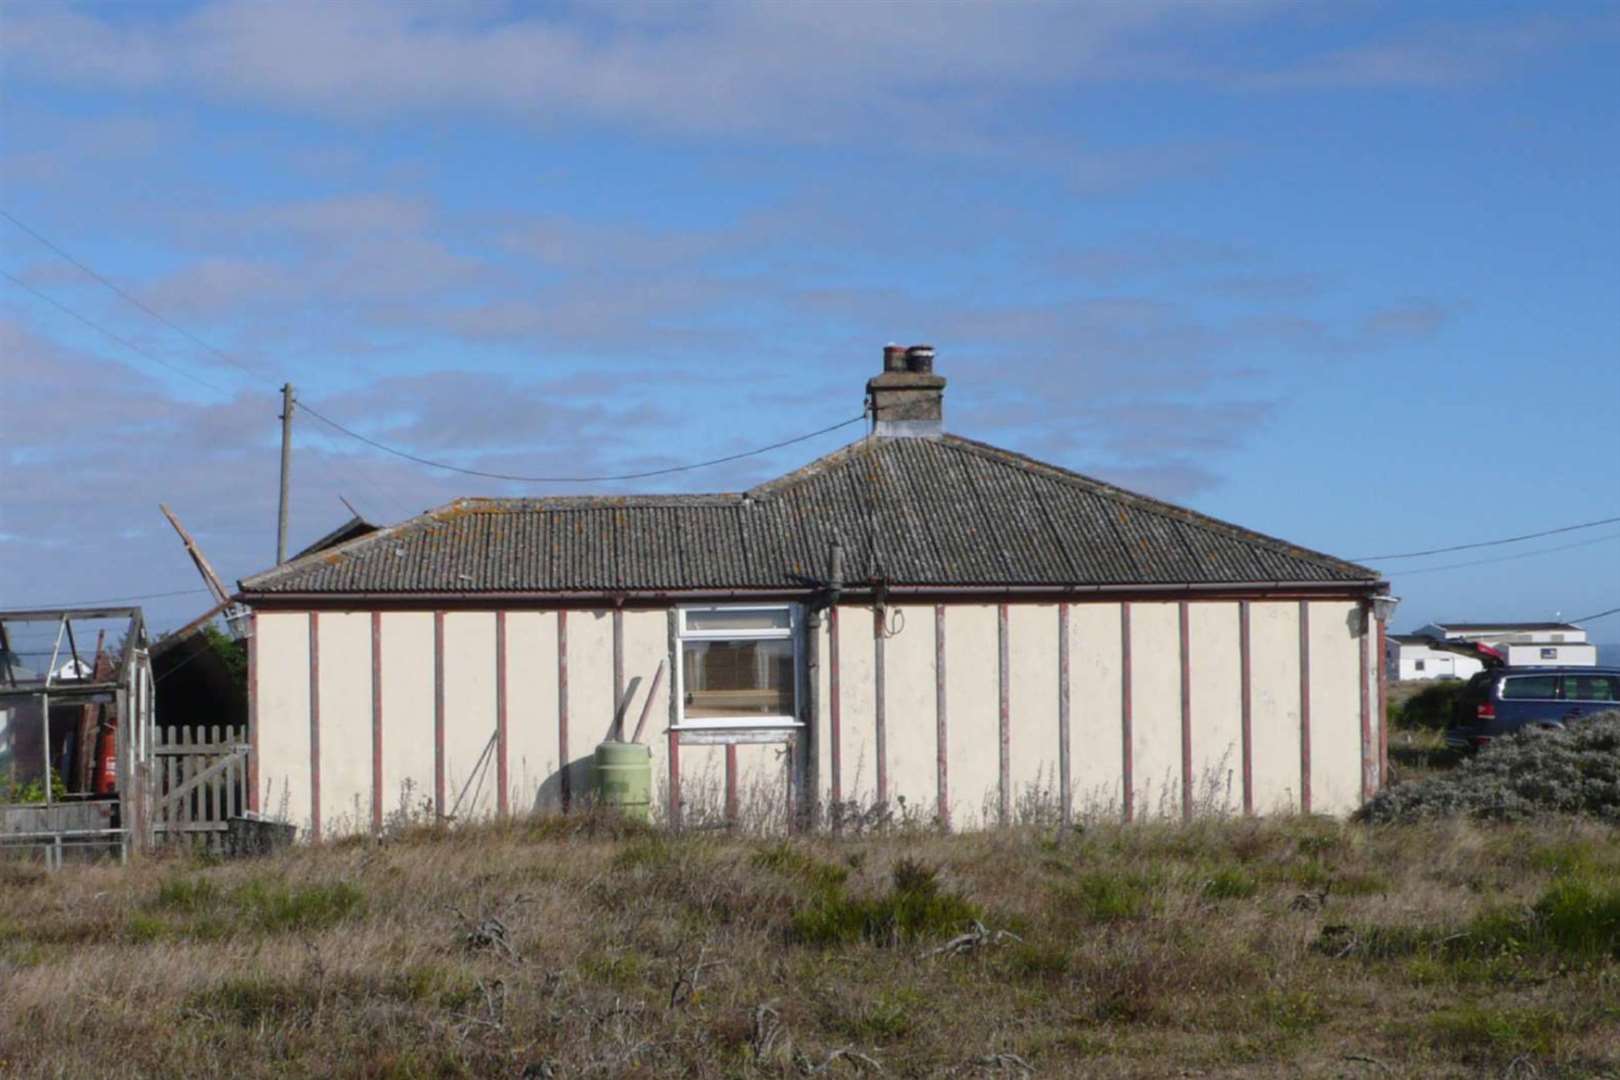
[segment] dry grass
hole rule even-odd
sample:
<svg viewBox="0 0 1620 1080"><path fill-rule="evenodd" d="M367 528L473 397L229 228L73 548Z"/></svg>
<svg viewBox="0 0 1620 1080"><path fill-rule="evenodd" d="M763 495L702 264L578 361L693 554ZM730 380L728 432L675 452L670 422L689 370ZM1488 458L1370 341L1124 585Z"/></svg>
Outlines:
<svg viewBox="0 0 1620 1080"><path fill-rule="evenodd" d="M950 837L920 828L791 840L711 832L675 837L593 821L538 820L455 830L406 829L385 842L336 843L228 866L158 859L128 868L79 866L54 875L0 863L0 1073L20 1076L315 1075L416 1076L970 1076L1620 1076L1620 847L1613 829L1570 820L1498 826L1451 822L1376 829L1312 819L1019 830Z"/></svg>

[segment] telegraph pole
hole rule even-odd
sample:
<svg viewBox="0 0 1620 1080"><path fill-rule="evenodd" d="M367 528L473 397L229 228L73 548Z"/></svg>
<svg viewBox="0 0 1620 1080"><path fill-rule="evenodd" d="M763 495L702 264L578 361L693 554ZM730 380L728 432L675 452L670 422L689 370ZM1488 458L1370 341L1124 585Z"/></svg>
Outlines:
<svg viewBox="0 0 1620 1080"><path fill-rule="evenodd" d="M286 558L290 472L291 430L294 401L294 386L289 382L282 387L282 431L280 473L280 491L278 517L276 564L280 565Z"/></svg>

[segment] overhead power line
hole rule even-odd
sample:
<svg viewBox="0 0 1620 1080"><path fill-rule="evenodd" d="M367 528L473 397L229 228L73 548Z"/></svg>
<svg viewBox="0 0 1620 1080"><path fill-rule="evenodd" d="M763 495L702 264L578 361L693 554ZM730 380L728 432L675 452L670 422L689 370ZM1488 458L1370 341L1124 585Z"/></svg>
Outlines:
<svg viewBox="0 0 1620 1080"><path fill-rule="evenodd" d="M577 483L634 480L685 472L739 460L803 442L862 421L865 414L798 436L754 449L690 464L613 475L587 476L536 477L498 473L466 468L422 457L363 435L317 411L300 398L295 404L334 430L383 452L425 466L476 477L524 483ZM163 314L1 207L0 216L61 257L145 313L212 354L243 371L255 375L260 374ZM10 274L0 271L16 284L75 318L143 356L221 393L229 392L169 363L110 331Z"/></svg>
<svg viewBox="0 0 1620 1080"><path fill-rule="evenodd" d="M1616 516L1499 539L1462 544L1411 552L1355 557L1351 562L1372 562L1405 559L1508 544L1611 524L1620 523L1620 516Z"/></svg>
<svg viewBox="0 0 1620 1080"><path fill-rule="evenodd" d="M129 340L111 331L5 270L0 270L0 274L16 285L88 327L161 366L213 391L230 396L230 391L158 356Z"/></svg>
<svg viewBox="0 0 1620 1080"><path fill-rule="evenodd" d="M83 607L190 595L209 591L202 588L193 588L166 592L47 603L34 603L19 605L7 605L20 610L45 610L59 608Z"/></svg>
<svg viewBox="0 0 1620 1080"><path fill-rule="evenodd" d="M1423 567L1414 570L1394 572L1403 578L1430 573L1515 561L1589 546L1620 539L1620 533L1616 533L1568 544L1511 555L1444 565Z"/></svg>
<svg viewBox="0 0 1620 1080"><path fill-rule="evenodd" d="M1615 607L1597 613L1570 620L1574 624L1579 624L1593 621L1618 614L1620 614L1620 607Z"/></svg>
<svg viewBox="0 0 1620 1080"><path fill-rule="evenodd" d="M242 371L257 376L261 374L172 320L95 269L0 207L0 216L67 261L145 313L202 348Z"/></svg>
<svg viewBox="0 0 1620 1080"><path fill-rule="evenodd" d="M621 481L657 477L728 463L800 443L862 421L864 414L808 433L751 450L684 465L612 475L537 477L470 469L422 457L371 438L338 423L299 399L295 404L336 431L385 453L428 467L481 478L524 483L576 483ZM261 374L163 314L1 207L0 216L29 236L149 316L201 348L243 372L257 376ZM1354 557L1354 562L1375 562L1414 558L1504 545L1611 524L1620 523L1620 515L1510 537L1407 552ZM0 269L0 275L52 306L145 358L217 392L229 394L227 390L169 362L104 327L6 271ZM1412 574L1462 568L1569 549L1564 547L1500 559L1425 568L1407 573Z"/></svg>
<svg viewBox="0 0 1620 1080"><path fill-rule="evenodd" d="M805 434L753 449L693 463L620 474L585 476L528 476L492 472L466 468L422 457L380 442L350 429L325 416L301 400L296 400L295 406L341 433L386 453L426 466L466 475L497 480L530 483L578 483L635 480L684 472L747 458L806 441L862 421L866 418L865 413Z"/></svg>

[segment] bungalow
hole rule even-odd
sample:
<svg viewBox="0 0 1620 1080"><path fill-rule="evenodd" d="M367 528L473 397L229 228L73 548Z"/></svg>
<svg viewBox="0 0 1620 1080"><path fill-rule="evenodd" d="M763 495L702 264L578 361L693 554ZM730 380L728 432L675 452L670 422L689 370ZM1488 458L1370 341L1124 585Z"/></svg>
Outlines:
<svg viewBox="0 0 1620 1080"><path fill-rule="evenodd" d="M889 347L866 388L871 427L866 437L776 480L737 494L466 499L288 562L240 582L251 612L250 696L255 806L318 835L379 828L398 809L460 819L568 806L586 791L593 746L651 716L656 813L673 824L750 813L807 821L851 813L908 816L957 828L1029 820L1280 811L1348 812L1379 787L1385 768L1381 697L1387 586L1374 571L942 430L944 379L933 372L933 349Z"/></svg>

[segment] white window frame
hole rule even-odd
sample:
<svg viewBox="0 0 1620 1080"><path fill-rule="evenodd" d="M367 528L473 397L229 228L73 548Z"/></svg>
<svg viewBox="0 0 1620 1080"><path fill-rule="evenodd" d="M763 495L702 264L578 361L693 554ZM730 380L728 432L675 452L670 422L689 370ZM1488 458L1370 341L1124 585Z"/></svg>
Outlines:
<svg viewBox="0 0 1620 1080"><path fill-rule="evenodd" d="M803 669L804 649L801 632L802 612L799 604L767 602L684 606L677 609L676 655L674 659L674 682L678 719L672 731L792 731L805 727L799 716L765 715L735 718L687 718L685 714L684 645L690 641L789 640L792 644L793 680L792 695L795 708L801 708L805 682ZM692 630L687 623L689 612L756 611L787 612L788 626L783 628L744 630Z"/></svg>

